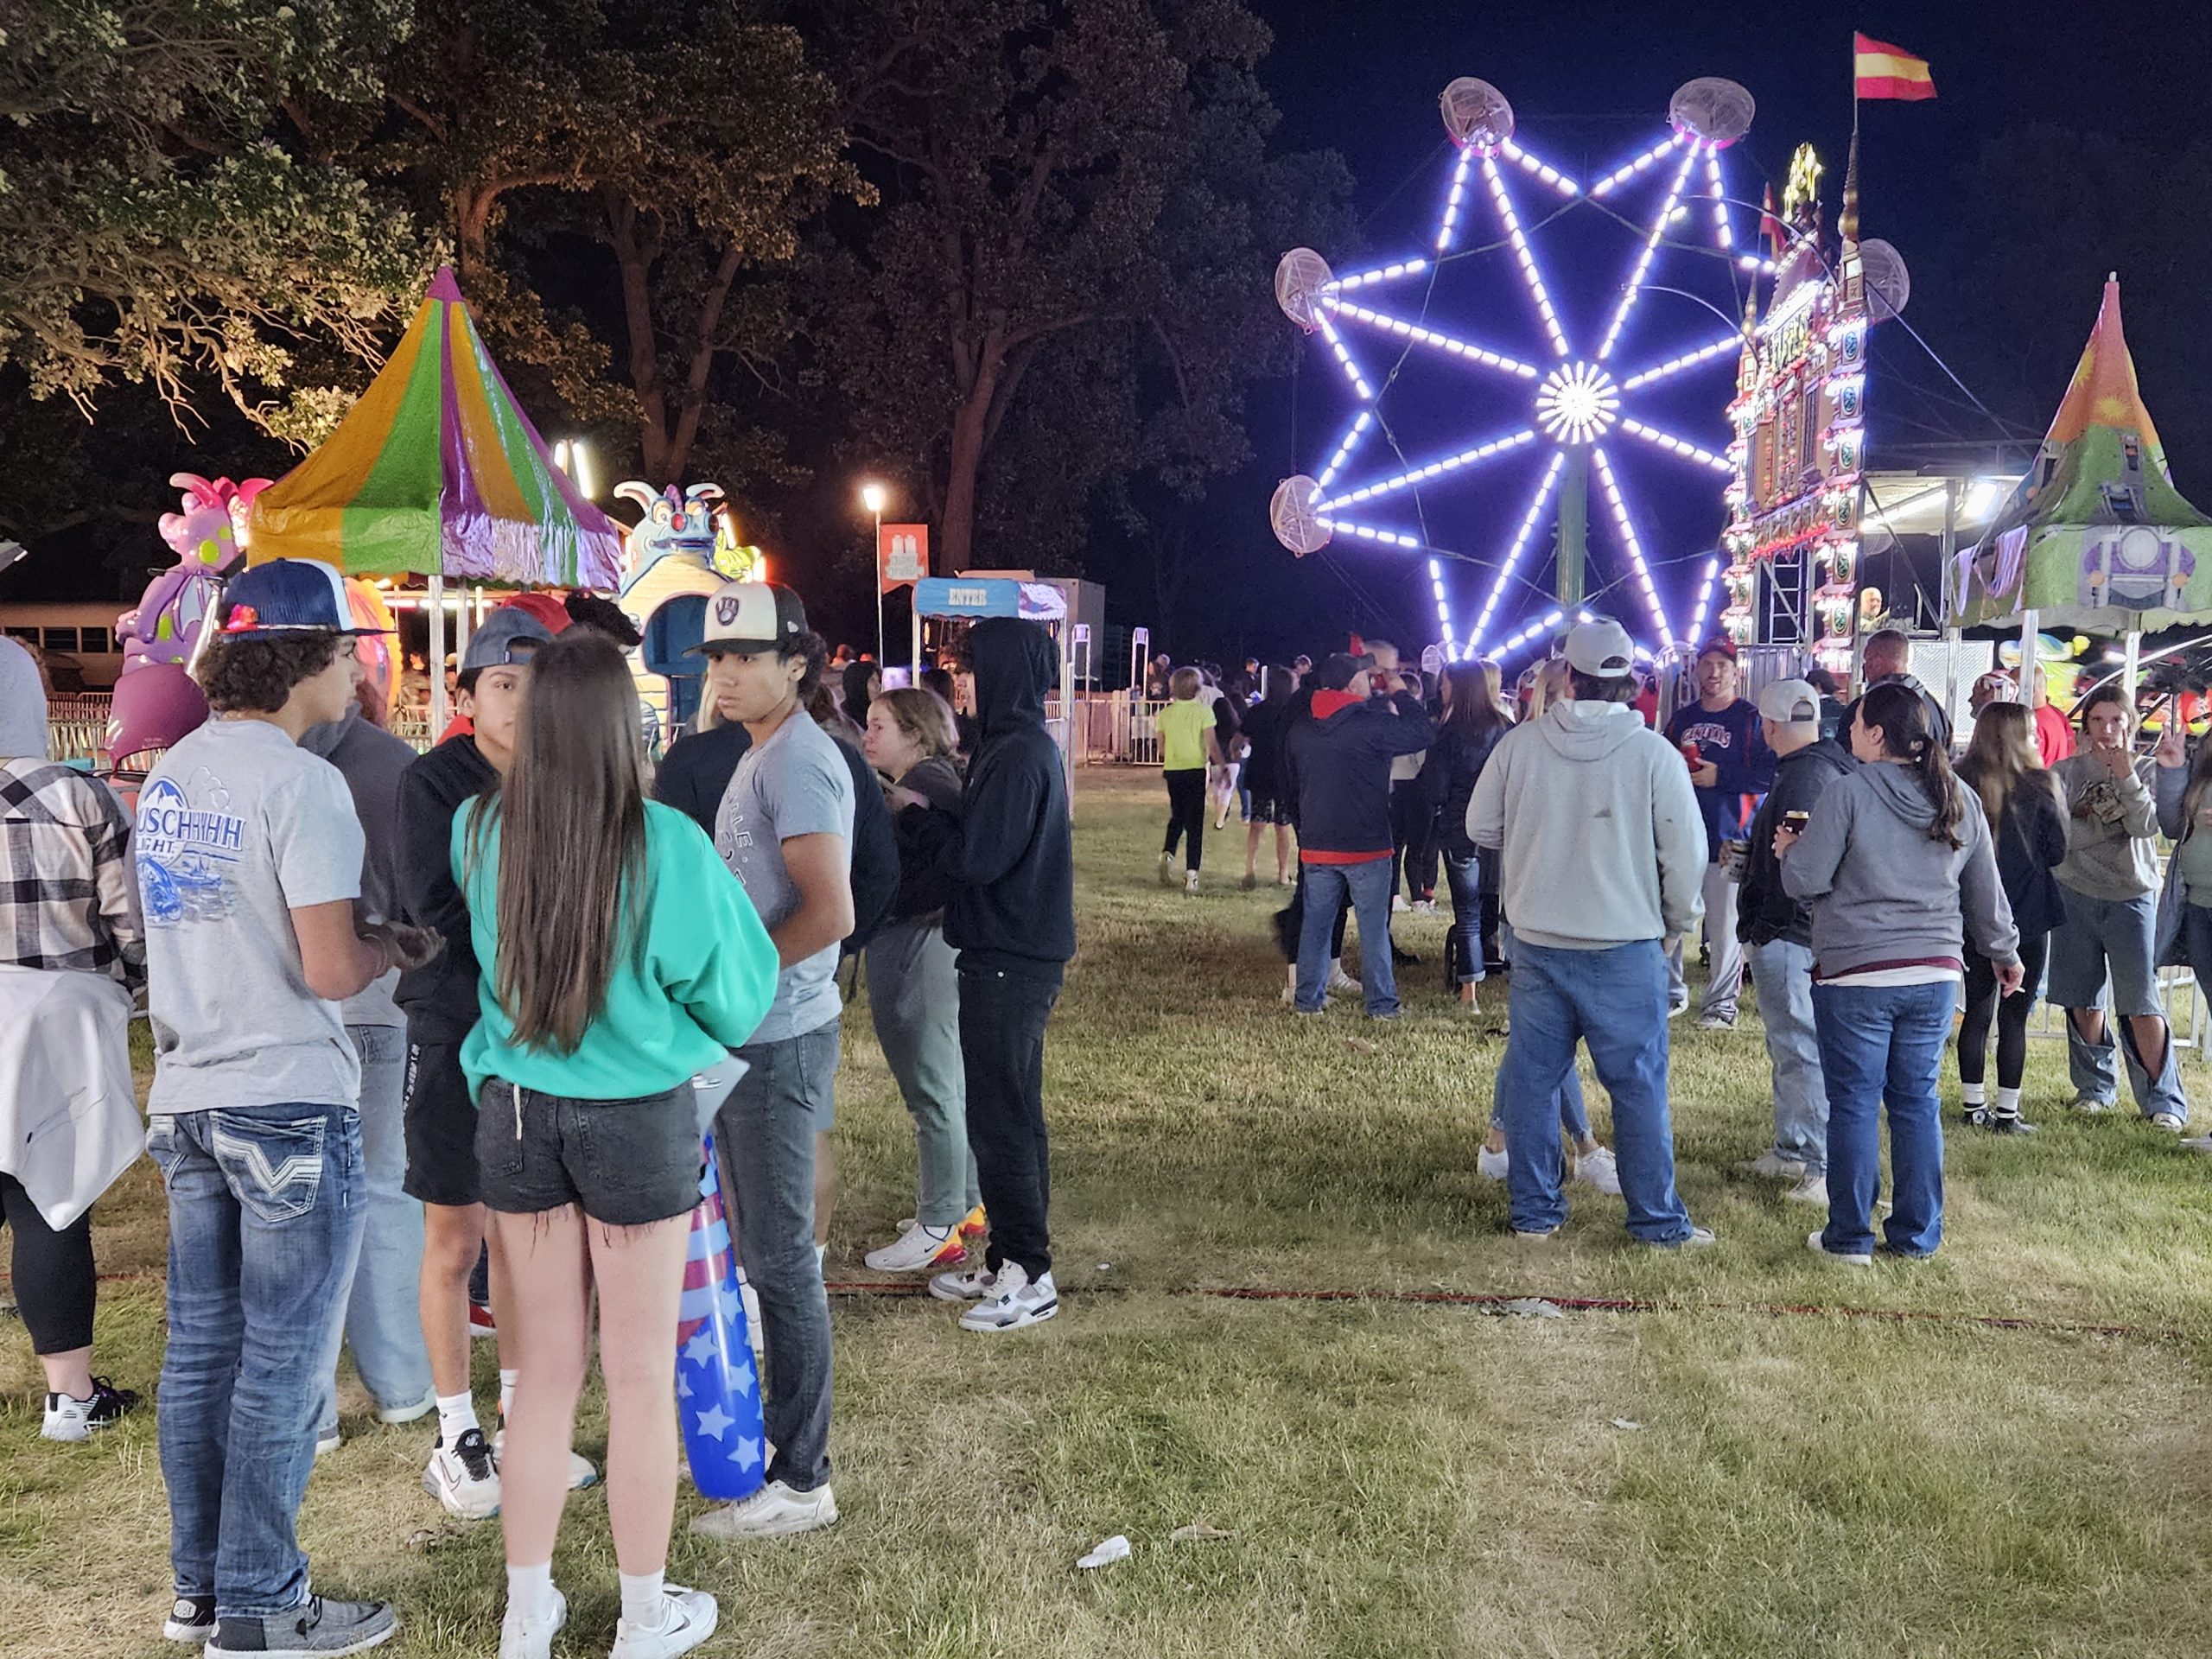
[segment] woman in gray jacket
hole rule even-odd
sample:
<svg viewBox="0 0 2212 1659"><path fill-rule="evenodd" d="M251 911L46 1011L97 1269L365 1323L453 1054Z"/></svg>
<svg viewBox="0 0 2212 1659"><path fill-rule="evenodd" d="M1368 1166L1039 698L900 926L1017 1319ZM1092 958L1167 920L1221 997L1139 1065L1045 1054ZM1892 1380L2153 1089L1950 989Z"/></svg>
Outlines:
<svg viewBox="0 0 2212 1659"><path fill-rule="evenodd" d="M919 850L909 847L900 832L901 881L890 920L869 942L864 952L870 1006L880 1046L915 1123L919 1192L916 1215L890 1243L865 1255L866 1266L885 1273L937 1270L963 1262L968 1241L983 1227L976 1166L967 1140L964 1071L958 1031L959 995L954 951L943 937L943 912L950 894L949 881ZM930 690L904 687L882 693L868 703L864 747L869 762L893 784L890 792L894 808L912 802L957 811L964 785L957 763L957 735L951 708Z"/></svg>
<svg viewBox="0 0 2212 1659"><path fill-rule="evenodd" d="M1783 887L1811 910L1815 1015L1827 1101L1828 1225L1807 1241L1814 1250L1850 1265L1870 1266L1875 1244L1872 1217L1879 1180L1878 1109L1885 1104L1891 1129L1893 1210L1885 1229L1885 1253L1917 1260L1933 1255L1941 1239L1942 1147L1936 1084L1961 982L1966 941L1993 964L2004 995L2017 993L2023 980L2016 930L1996 867L1986 817L1974 793L1959 785L1941 745L1931 739L1920 696L1909 683L1877 685L1859 702L1847 737L1859 767L1824 791L1801 834L1784 825L1774 836Z"/></svg>

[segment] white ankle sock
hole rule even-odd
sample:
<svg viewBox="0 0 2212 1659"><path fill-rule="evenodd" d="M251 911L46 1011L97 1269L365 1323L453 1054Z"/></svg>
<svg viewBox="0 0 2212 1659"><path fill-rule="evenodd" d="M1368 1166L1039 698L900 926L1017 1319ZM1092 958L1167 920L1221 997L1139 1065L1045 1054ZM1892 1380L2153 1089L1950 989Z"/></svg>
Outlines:
<svg viewBox="0 0 2212 1659"><path fill-rule="evenodd" d="M503 1424L511 1409L518 1371L512 1370L501 1370L499 1373L499 1415Z"/></svg>
<svg viewBox="0 0 2212 1659"><path fill-rule="evenodd" d="M453 1446L463 1433L480 1427L471 1392L465 1390L455 1395L438 1395L436 1401L441 1440L448 1447Z"/></svg>
<svg viewBox="0 0 2212 1659"><path fill-rule="evenodd" d="M669 1615L668 1599L664 1595L664 1571L644 1575L619 1574L622 1619L632 1627L643 1630L662 1630Z"/></svg>
<svg viewBox="0 0 2212 1659"><path fill-rule="evenodd" d="M2008 1088L2000 1086L1998 1090L1995 1112L1999 1116L2018 1117L2022 1089L2017 1087Z"/></svg>
<svg viewBox="0 0 2212 1659"><path fill-rule="evenodd" d="M554 1603L550 1560L529 1567L507 1566L508 1608L525 1628L538 1629L550 1622Z"/></svg>
<svg viewBox="0 0 2212 1659"><path fill-rule="evenodd" d="M1981 1107L1986 1103L1986 1089L1984 1083L1961 1083L1961 1103L1969 1107Z"/></svg>

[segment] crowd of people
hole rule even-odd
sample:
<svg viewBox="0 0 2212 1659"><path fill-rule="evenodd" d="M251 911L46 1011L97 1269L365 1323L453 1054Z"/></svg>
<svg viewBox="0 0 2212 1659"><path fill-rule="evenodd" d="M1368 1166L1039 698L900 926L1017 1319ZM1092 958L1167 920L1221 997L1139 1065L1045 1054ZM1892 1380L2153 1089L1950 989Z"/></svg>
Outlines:
<svg viewBox="0 0 2212 1659"><path fill-rule="evenodd" d="M657 761L612 607L517 599L485 618L456 663L454 728L418 755L361 696L356 621L329 567L280 559L233 578L193 667L213 715L161 758L128 810L104 782L48 758L44 696L29 656L0 640L1 1063L13 1131L0 1197L23 1319L46 1374L45 1434L81 1441L140 1403L94 1370L92 1205L143 1149L168 1199L168 1338L156 1403L175 1592L164 1634L217 1656L356 1653L397 1630L391 1605L321 1594L294 1527L315 1459L338 1444L341 1351L386 1425L424 1424L424 1492L457 1520L501 1519L507 1567L501 1659L547 1656L568 1615L550 1566L567 1492L604 1479L620 1592L614 1659L664 1659L712 1635L715 1597L665 1579L679 1471L674 1361L689 1232L710 1148L763 1358L765 1484L690 1523L732 1543L832 1525L833 1332L824 1282L841 1027L855 976L915 1131L916 1211L865 1262L925 1281L968 1332L1017 1333L1056 1317L1043 1046L1075 942L1070 800L1044 706L1058 652L1036 624L982 620L965 637L971 712L956 712L944 670L892 688L865 657L831 665L791 588L731 582L708 601L698 713ZM1725 638L1702 646L1669 717L1619 625L1594 620L1509 690L1496 663L1453 662L1431 680L1381 639L1281 666L1150 665L1168 811L1159 876L1198 893L1205 835L1242 817L1248 889L1272 840L1286 1005L1304 1020L1355 995L1370 1020L1402 1018L1393 914L1450 906L1443 975L1469 1016L1503 976L1504 1052L1476 1168L1504 1185L1512 1236L1541 1242L1563 1226L1569 1183L1622 1198L1628 1235L1659 1249L1711 1246L1677 1191L1670 1107L1671 1021L1690 1012L1689 942L1703 923L1702 1027L1733 1027L1749 976L1771 1066L1772 1140L1741 1167L1827 1214L1808 1248L1847 1266L1935 1254L1943 1224L1939 1071L1955 1026L1967 1126L2029 1135L2022 1096L2029 1012L2041 988L2064 1015L2075 1109L2112 1110L2122 1068L2144 1117L2178 1135L2190 1119L2156 975L2170 961L2212 972L2211 744L2191 754L2177 728L2138 762L2127 698L2100 690L2065 716L1985 682L1962 759L1900 635L1870 639L1858 698L1819 672L1743 691L1742 664ZM609 1420L604 1471L572 1444L594 1334ZM126 1032L142 992L155 1056L141 1130ZM497 1343L499 1389L488 1435L471 1382L471 1338ZM1612 1147L1596 1138L1577 1069L1582 1051L1611 1103ZM1892 1209L1877 1231L1882 1115L1891 1127Z"/></svg>
<svg viewBox="0 0 2212 1659"><path fill-rule="evenodd" d="M832 1342L823 1271L844 960L861 957L877 1036L915 1122L917 1216L868 1261L879 1270L921 1274L969 1332L1019 1332L1055 1316L1043 1043L1074 942L1070 803L1043 708L1058 651L1037 624L988 619L968 632L973 719L927 685L883 690L874 664L853 663L832 690L824 646L789 588L731 582L708 601L702 714L653 767L624 643L575 611L517 600L487 616L457 663L454 728L418 757L361 695L356 623L334 569L280 559L233 577L193 668L213 714L158 760L130 814L104 782L46 758L46 697L28 653L0 640L0 818L10 950L0 964L9 1113L36 1154L11 1156L0 1187L22 1317L46 1371L45 1435L83 1440L139 1403L91 1369L96 1284L88 1211L143 1147L168 1198L168 1338L156 1403L175 1595L163 1634L216 1656L353 1654L397 1632L390 1605L321 1594L294 1528L314 1460L338 1443L337 1366L344 1347L384 1423L430 1422L423 1486L456 1519L501 1518L508 1566L501 1659L546 1656L568 1613L550 1567L566 1492L602 1478L571 1440L594 1335L607 1402L607 1503L621 1590L614 1659L666 1659L712 1635L715 1599L664 1579L679 1468L675 1363L689 1235L711 1144L764 1364L765 1484L695 1518L693 1531L728 1541L780 1536L831 1525ZM154 1035L147 1128L138 1124L126 1029L140 990ZM471 1337L498 1343L498 1415L487 1437L471 1385Z"/></svg>

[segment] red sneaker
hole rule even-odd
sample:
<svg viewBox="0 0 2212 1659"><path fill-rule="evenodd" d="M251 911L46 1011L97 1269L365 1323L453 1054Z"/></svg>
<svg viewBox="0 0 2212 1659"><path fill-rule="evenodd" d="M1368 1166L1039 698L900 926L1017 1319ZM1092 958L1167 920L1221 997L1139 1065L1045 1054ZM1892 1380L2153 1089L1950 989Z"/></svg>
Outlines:
<svg viewBox="0 0 2212 1659"><path fill-rule="evenodd" d="M472 1338L480 1338L494 1337L498 1330L491 1311L486 1305L470 1301L468 1314L469 1332Z"/></svg>

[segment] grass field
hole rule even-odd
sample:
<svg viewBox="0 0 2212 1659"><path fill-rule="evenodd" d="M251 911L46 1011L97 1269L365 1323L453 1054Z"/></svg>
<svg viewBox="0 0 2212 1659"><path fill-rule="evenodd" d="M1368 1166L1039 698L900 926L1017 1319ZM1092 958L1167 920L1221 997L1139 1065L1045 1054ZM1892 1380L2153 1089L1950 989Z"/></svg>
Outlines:
<svg viewBox="0 0 2212 1659"><path fill-rule="evenodd" d="M1502 1041L1448 1003L1437 981L1442 923L1407 918L1408 1019L1375 1027L1343 1006L1317 1022L1288 1019L1265 922L1276 895L1238 891L1224 836L1210 838L1214 885L1194 900L1156 886L1157 775L1085 776L1079 795L1079 957L1052 1032L1048 1067L1063 1317L1014 1338L962 1336L941 1304L855 1290L836 1296L838 1528L808 1538L734 1550L677 1535L671 1574L721 1597L714 1656L2196 1656L2212 1651L2212 1452L2207 1451L2212 1165L2129 1117L2066 1118L2059 1045L2034 1046L2026 1141L1951 1135L1946 1246L1935 1262L1851 1274L1806 1252L1816 1214L1733 1171L1766 1143L1767 1068L1755 1018L1731 1034L1676 1029L1673 1096L1682 1192L1719 1248L1681 1256L1630 1246L1618 1202L1575 1189L1566 1232L1545 1246L1510 1240L1502 1189L1476 1179L1472 1160ZM165 1510L150 1410L86 1447L39 1440L36 1370L19 1326L0 1329L0 1655L156 1655L167 1592ZM302 1519L321 1587L394 1598L420 1659L495 1652L503 1583L498 1527L449 1523L417 1485L428 1431L378 1427L349 1376L345 1445L317 1468ZM912 1136L861 1014L850 1022L838 1127L843 1180L830 1265L841 1282L911 1206ZM101 1370L149 1389L161 1355L162 1204L143 1163L99 1208ZM556 1570L574 1605L562 1654L604 1653L617 1610L602 1497L573 1500ZM1404 1297L1433 1292L1641 1300L1664 1307L1529 1319ZM1239 1287L1399 1293L1397 1299L1233 1300L1210 1293ZM1075 1557L1116 1531L1135 1545L1130 1560L1078 1573ZM2212 1077L2190 1058L2191 1091L2212 1103ZM478 1344L480 1394L492 1392L490 1344ZM595 1399L579 1437L603 1450ZM1194 1522L1231 1535L1174 1542Z"/></svg>

